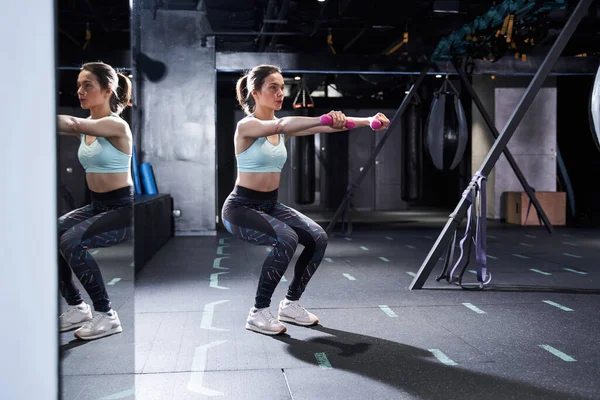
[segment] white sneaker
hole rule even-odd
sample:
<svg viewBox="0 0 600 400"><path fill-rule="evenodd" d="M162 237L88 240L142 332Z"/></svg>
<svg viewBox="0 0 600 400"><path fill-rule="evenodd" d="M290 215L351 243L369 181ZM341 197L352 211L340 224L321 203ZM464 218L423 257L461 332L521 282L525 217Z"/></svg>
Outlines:
<svg viewBox="0 0 600 400"><path fill-rule="evenodd" d="M286 327L278 321L272 314L269 308L257 309L253 307L249 313L246 324L246 329L269 335L275 335L283 333L286 331Z"/></svg>
<svg viewBox="0 0 600 400"><path fill-rule="evenodd" d="M85 323L92 320L92 314L91 307L84 302L80 304L73 306L69 306L65 312L59 317L59 331L62 332L81 327Z"/></svg>
<svg viewBox="0 0 600 400"><path fill-rule="evenodd" d="M73 333L78 338L84 340L89 340L96 339L118 333L122 332L121 324L116 310L112 310L107 313L101 312L96 312L92 320L86 323L80 328Z"/></svg>
<svg viewBox="0 0 600 400"><path fill-rule="evenodd" d="M279 305L278 319L281 321L284 321L304 326L308 326L316 324L319 322L318 318L313 314L308 311L300 305L298 301L290 301L286 299L280 302Z"/></svg>

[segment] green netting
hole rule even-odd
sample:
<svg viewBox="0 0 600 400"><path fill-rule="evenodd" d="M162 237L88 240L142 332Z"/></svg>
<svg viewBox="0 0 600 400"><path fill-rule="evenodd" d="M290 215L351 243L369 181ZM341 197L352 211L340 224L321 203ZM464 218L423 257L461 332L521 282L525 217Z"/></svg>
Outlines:
<svg viewBox="0 0 600 400"><path fill-rule="evenodd" d="M475 59L483 59L494 61L507 54L525 54L534 45L546 37L547 31L544 23L549 12L556 9L563 9L567 7L568 0L507 0L502 3L494 6L487 12L441 40L431 56L432 62L449 61L458 56L469 56ZM513 28L505 33L500 33L509 16L513 16ZM506 41L509 34L511 41Z"/></svg>

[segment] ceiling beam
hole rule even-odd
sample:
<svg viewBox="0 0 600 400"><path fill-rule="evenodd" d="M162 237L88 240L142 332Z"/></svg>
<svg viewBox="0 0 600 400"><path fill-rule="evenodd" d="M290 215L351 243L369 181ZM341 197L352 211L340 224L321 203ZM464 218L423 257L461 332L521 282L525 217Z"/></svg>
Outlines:
<svg viewBox="0 0 600 400"><path fill-rule="evenodd" d="M352 55L312 55L301 53L283 53L217 52L215 63L217 72L241 72L247 70L259 64L267 64L278 65L284 72L293 73L361 74L392 75L418 75L423 67L423 63L405 63L385 57L369 55L362 56ZM477 75L520 76L534 76L543 61L543 57L528 57L527 62L523 62L512 57L506 56L495 62L479 60L474 61L472 74ZM600 61L600 57L560 57L554 66L550 75L595 75ZM439 62L431 64L433 68L429 71L430 75L441 73L457 74L451 63Z"/></svg>
<svg viewBox="0 0 600 400"><path fill-rule="evenodd" d="M278 18L276 19L283 20L287 20L288 16L289 4L289 0L283 0L281 6L279 10ZM271 37L271 41L269 45L269 49L274 50L278 40L279 35L275 35ZM283 26L279 24L274 27L274 31L276 32L280 32L281 30L281 26Z"/></svg>
<svg viewBox="0 0 600 400"><path fill-rule="evenodd" d="M338 7L338 15L341 16L344 14L352 2L352 0L339 0Z"/></svg>
<svg viewBox="0 0 600 400"><path fill-rule="evenodd" d="M370 27L369 25L365 25L361 31L356 34L353 39L352 39L347 43L343 49L343 52L346 52L353 44L357 42Z"/></svg>
<svg viewBox="0 0 600 400"><path fill-rule="evenodd" d="M258 49L259 52L263 52L265 49L267 41L267 36L262 35L273 26L265 21L270 20L275 17L276 4L276 0L269 0L266 11L264 15L265 18L261 27L261 31L259 36L260 38Z"/></svg>

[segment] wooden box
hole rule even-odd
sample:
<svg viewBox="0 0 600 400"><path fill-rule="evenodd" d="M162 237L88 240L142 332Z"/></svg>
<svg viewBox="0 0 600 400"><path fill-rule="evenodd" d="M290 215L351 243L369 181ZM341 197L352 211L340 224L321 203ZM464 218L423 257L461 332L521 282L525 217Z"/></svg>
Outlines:
<svg viewBox="0 0 600 400"><path fill-rule="evenodd" d="M505 215L507 223L522 225L539 225L539 219L534 204L531 204L528 216L527 211L530 204L530 199L526 192L505 192ZM536 198L540 204L550 222L554 226L562 226L566 225L566 192L534 192Z"/></svg>

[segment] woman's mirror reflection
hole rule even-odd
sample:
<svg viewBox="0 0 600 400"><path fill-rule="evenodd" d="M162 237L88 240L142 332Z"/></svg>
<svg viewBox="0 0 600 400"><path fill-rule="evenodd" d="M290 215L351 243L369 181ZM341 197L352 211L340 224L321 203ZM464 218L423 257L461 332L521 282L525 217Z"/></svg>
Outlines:
<svg viewBox="0 0 600 400"><path fill-rule="evenodd" d="M85 180L89 193L89 203L74 209L58 218L58 243L59 289L65 304L61 307L64 311L59 318L59 328L61 332L73 331L76 338L83 340L97 339L123 332L121 320L107 288L106 275L95 255L99 250L132 243L133 185L131 173L132 136L130 126L120 115L129 104L131 96L131 83L128 77L107 64L100 62L91 62L83 65L77 76L77 95L81 108L89 112L89 117L83 118L62 114L57 116L59 134L71 136L79 141L77 153L78 160L85 171ZM129 272L133 281L132 253L131 249L125 260L121 259L117 268ZM80 285L76 283L73 274L77 277ZM69 190L63 186L64 192Z"/></svg>

